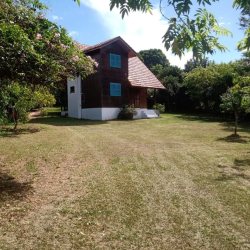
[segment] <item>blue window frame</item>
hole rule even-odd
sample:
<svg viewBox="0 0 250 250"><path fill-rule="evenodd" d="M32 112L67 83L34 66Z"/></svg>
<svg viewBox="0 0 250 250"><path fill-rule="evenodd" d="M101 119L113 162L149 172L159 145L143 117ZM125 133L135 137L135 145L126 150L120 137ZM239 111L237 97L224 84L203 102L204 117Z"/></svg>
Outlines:
<svg viewBox="0 0 250 250"><path fill-rule="evenodd" d="M121 84L119 83L112 83L111 81L110 86L110 96L121 96Z"/></svg>
<svg viewBox="0 0 250 250"><path fill-rule="evenodd" d="M110 67L117 68L121 68L121 55L110 53Z"/></svg>

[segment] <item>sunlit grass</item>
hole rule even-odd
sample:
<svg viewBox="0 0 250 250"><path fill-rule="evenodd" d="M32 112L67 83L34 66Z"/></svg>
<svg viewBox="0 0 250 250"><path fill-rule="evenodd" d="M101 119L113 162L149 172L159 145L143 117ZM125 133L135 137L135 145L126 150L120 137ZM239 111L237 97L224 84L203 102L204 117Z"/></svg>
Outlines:
<svg viewBox="0 0 250 250"><path fill-rule="evenodd" d="M227 140L232 131L231 126L215 118L180 115L163 115L161 119L126 121L95 122L56 117L35 118L31 123L22 126L24 132L17 135L0 136L0 249L78 249L82 248L101 249L249 249L250 243L250 125L245 123L240 129L240 140Z"/></svg>

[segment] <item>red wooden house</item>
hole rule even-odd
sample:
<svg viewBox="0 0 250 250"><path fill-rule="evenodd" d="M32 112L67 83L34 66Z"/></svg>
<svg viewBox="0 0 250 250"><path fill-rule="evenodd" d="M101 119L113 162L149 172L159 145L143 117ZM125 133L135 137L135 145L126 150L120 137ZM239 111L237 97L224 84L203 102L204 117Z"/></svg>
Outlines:
<svg viewBox="0 0 250 250"><path fill-rule="evenodd" d="M95 73L91 75L86 79L82 79L79 77L75 79L68 79L67 83L68 95L68 113L69 117L73 117L81 119L104 120L116 119L121 108L125 105L134 105L138 113L133 118L144 118L157 117L156 113L152 110L147 109L147 88L160 89L164 89L164 87L159 81L138 57L136 52L120 37L117 37L93 46L80 45L86 55L91 57L96 63L97 69Z"/></svg>

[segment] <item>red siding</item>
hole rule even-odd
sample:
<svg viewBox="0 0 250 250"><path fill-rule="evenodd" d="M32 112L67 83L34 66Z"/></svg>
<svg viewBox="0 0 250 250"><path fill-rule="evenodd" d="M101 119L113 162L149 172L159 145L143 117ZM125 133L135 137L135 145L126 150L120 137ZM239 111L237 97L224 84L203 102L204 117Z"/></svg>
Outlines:
<svg viewBox="0 0 250 250"><path fill-rule="evenodd" d="M134 104L138 108L147 108L147 88L134 88L129 84L128 79L128 55L127 50L123 48L119 41L116 42L98 50L94 52L88 53L92 58L96 60L99 66L97 72L83 81L82 88L83 95L82 102L82 108L107 107L121 107L128 104ZM117 54L121 55L121 69L117 68L111 68L109 62L109 54L111 53ZM121 83L122 86L121 91L121 97L110 96L110 82Z"/></svg>

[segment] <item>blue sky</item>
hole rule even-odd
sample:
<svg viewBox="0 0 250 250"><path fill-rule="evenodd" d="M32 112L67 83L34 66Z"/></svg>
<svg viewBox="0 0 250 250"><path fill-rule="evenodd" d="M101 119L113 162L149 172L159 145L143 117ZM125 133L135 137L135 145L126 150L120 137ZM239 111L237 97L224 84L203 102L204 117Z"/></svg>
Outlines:
<svg viewBox="0 0 250 250"><path fill-rule="evenodd" d="M119 35L132 46L137 51L144 49L157 48L162 49L172 64L183 67L187 60L191 58L191 53L188 53L181 59L173 55L168 51L166 51L162 43L162 37L167 28L167 22L161 16L159 12L159 8L155 5L152 15L143 13L132 13L123 19L121 17L118 10L109 11L109 0L81 0L80 7L71 0L42 0L50 8L47 12L47 17L51 20L66 28L73 38L81 43L92 45ZM233 33L233 37L227 37L221 38L221 42L230 50L224 53L217 52L215 55L208 57L213 60L218 63L223 62L227 62L241 58L241 53L236 50L237 43L243 36L243 31L239 29L238 23L239 11L232 9L232 1L224 0L220 0L219 2L212 5L209 9L217 18L220 24L227 28ZM170 16L172 11L167 9ZM155 0L153 4L160 2Z"/></svg>

